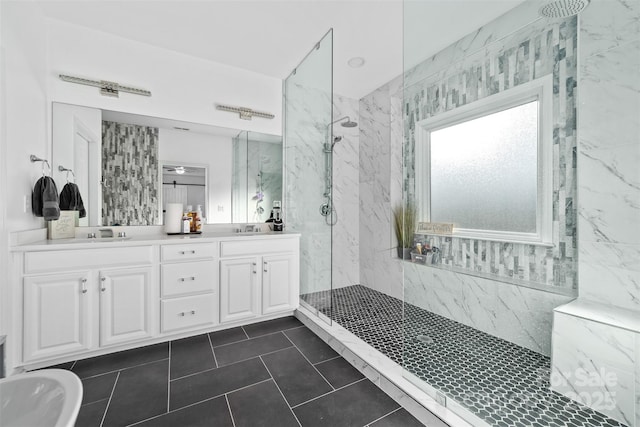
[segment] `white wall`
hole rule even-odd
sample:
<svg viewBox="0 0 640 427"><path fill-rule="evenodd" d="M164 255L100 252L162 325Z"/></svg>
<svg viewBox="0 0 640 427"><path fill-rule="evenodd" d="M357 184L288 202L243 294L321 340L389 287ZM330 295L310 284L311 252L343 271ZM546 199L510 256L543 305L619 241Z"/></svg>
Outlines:
<svg viewBox="0 0 640 427"><path fill-rule="evenodd" d="M282 85L281 80L221 64L215 63L56 20L47 19L47 35L49 43L49 100L120 111L281 135ZM108 80L150 90L152 97L121 93L119 99L100 96L98 88L62 82L58 77L60 73L100 80ZM237 114L215 110L216 103L243 106L272 113L276 116L273 120L257 118L250 121L239 119Z"/></svg>
<svg viewBox="0 0 640 427"><path fill-rule="evenodd" d="M27 196L30 204L31 189L35 181L41 174L40 166L29 162L29 154L49 158L50 154L47 138L48 109L46 99L46 35L44 29L44 18L40 11L32 2L0 2L0 40L1 44L0 79L0 273L0 336L11 332L11 317L15 314L8 305L11 289L9 281L8 246L8 232L21 229L42 228L44 221L23 212L23 197ZM12 346L12 336L7 337L7 347Z"/></svg>
<svg viewBox="0 0 640 427"><path fill-rule="evenodd" d="M231 223L232 153L232 138L192 132L188 132L161 128L159 132L159 152L158 156L161 163L190 165L207 167L208 179L207 183L209 196L207 211L207 223ZM222 206L222 211L219 211L219 206Z"/></svg>

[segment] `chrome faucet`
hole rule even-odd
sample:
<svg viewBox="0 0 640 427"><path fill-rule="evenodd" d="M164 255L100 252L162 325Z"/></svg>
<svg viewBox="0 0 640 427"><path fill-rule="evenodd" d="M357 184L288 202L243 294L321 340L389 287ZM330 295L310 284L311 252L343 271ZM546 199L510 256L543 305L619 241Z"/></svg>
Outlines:
<svg viewBox="0 0 640 427"><path fill-rule="evenodd" d="M101 239L102 238L113 238L114 236L113 230L109 228L104 228L106 229L99 229Z"/></svg>

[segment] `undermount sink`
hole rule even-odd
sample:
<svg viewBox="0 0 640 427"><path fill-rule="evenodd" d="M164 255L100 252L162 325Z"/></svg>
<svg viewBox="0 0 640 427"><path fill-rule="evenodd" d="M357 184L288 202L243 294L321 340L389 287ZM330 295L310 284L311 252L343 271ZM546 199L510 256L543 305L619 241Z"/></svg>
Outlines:
<svg viewBox="0 0 640 427"><path fill-rule="evenodd" d="M85 238L78 238L71 240L67 241L70 243L82 243L105 242L117 242L130 240L132 238L129 236L125 237L107 237Z"/></svg>
<svg viewBox="0 0 640 427"><path fill-rule="evenodd" d="M80 407L83 393L82 384L78 377L70 371L59 369L46 369L37 371L20 374L0 380L0 425L4 427L33 426L73 427L75 423Z"/></svg>

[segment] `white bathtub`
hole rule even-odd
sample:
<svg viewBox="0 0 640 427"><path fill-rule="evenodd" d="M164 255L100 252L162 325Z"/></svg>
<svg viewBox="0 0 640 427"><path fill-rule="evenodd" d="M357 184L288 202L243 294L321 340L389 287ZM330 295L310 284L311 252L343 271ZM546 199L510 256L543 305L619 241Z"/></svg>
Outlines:
<svg viewBox="0 0 640 427"><path fill-rule="evenodd" d="M47 369L21 374L0 380L0 427L37 427L41 426L52 427L73 427L81 404L83 391L81 382L77 376L69 371L58 369Z"/></svg>

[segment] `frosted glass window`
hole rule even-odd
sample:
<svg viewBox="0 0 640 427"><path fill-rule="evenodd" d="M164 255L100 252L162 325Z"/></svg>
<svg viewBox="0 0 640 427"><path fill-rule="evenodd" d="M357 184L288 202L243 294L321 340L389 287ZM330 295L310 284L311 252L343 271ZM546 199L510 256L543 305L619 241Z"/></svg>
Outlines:
<svg viewBox="0 0 640 427"><path fill-rule="evenodd" d="M430 132L430 221L435 222L453 222L457 228L522 233L536 233L536 220L538 169L538 101L534 101Z"/></svg>

